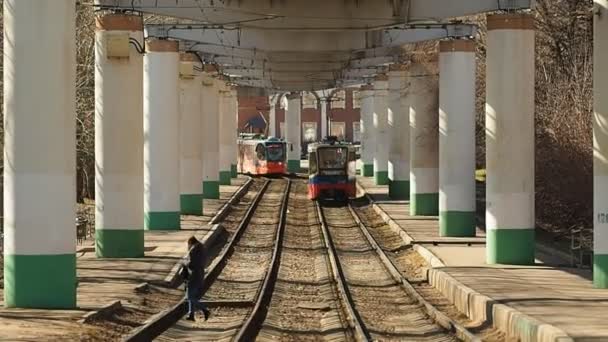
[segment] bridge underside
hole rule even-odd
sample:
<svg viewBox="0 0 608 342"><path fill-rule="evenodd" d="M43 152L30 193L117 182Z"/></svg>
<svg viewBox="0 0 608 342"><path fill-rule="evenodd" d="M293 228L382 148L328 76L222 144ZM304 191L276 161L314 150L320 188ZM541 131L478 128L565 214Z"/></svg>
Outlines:
<svg viewBox="0 0 608 342"><path fill-rule="evenodd" d="M196 0L95 0L98 8L107 10L134 11L177 18L170 24L146 24L146 36L180 40L180 50L196 52L204 62L217 65L219 71L236 84L282 91L316 90L367 83L379 74L385 73L389 64L406 62L410 57L402 46L411 43L446 38L468 38L475 35L475 27L454 20L459 17L504 9L528 8L533 5L531 0L464 0L460 1L434 0L282 0L242 0L236 1Z"/></svg>

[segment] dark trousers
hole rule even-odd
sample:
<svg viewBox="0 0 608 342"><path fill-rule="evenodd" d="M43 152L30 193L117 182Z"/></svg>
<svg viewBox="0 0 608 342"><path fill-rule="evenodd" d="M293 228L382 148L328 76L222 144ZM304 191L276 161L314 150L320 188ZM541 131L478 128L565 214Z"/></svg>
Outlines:
<svg viewBox="0 0 608 342"><path fill-rule="evenodd" d="M198 310L202 311L207 309L206 305L202 302L200 300L202 296L199 286L191 286L187 283L186 290L186 297L188 304L188 311L189 315L193 315Z"/></svg>

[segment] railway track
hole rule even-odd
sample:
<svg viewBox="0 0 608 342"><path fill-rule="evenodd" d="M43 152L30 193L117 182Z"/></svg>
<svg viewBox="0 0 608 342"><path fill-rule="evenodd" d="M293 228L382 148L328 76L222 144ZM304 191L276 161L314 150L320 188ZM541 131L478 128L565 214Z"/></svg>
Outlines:
<svg viewBox="0 0 608 342"><path fill-rule="evenodd" d="M354 340L354 330L348 325L348 318L339 296L326 247L314 203L307 198L306 183L302 181L295 181L290 200L277 283L264 322L256 340L263 341L287 341Z"/></svg>
<svg viewBox="0 0 608 342"><path fill-rule="evenodd" d="M340 275L344 283L348 304L355 315L359 340L456 341L455 336L448 332L429 318L423 306L405 290L403 282L407 281L400 274L360 221L357 215L350 206L337 207L329 206L321 206L317 204L317 209L331 252L336 258Z"/></svg>
<svg viewBox="0 0 608 342"><path fill-rule="evenodd" d="M204 298L211 310L211 318L205 322L198 317L198 322L179 321L159 337L157 341L200 340L249 340L250 336L256 332L260 314L264 315L265 305L269 300L272 293L278 268L278 262L291 181L284 179L267 180L258 192L239 223L235 225L225 221L226 228L233 236L211 266L205 281ZM281 203L279 208L276 203Z"/></svg>
<svg viewBox="0 0 608 342"><path fill-rule="evenodd" d="M199 315L194 323L173 317L172 326L158 337L157 341L249 341L253 340L294 341L363 341L368 340L453 341L463 336L461 332L429 312L429 304L423 301L407 280L416 281L424 272L402 240L385 225L379 217L365 207L320 205L307 199L306 181L285 179L267 180L255 179L249 190L224 219L222 224L229 234L228 242L208 268L205 284L204 297L212 312L211 318L205 323Z"/></svg>

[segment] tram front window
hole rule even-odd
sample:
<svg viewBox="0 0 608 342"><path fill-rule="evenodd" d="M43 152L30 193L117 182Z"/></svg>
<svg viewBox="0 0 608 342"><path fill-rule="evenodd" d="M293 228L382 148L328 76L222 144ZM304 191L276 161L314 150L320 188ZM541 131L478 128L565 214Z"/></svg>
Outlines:
<svg viewBox="0 0 608 342"><path fill-rule="evenodd" d="M330 148L320 148L318 151L318 157L319 165L318 165L320 169L343 169L346 167L348 154L347 148L343 147L335 147Z"/></svg>
<svg viewBox="0 0 608 342"><path fill-rule="evenodd" d="M284 154L285 156L284 148L283 144L268 144L266 147L267 153L267 157L268 161L276 161L274 162L283 161L284 159Z"/></svg>

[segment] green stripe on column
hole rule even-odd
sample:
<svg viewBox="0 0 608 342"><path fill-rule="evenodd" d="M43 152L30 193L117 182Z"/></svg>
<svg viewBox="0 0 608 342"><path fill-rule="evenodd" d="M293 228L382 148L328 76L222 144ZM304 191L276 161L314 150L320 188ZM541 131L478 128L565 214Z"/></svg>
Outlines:
<svg viewBox="0 0 608 342"><path fill-rule="evenodd" d="M203 215L203 194L180 194L180 206L181 214L190 215Z"/></svg>
<svg viewBox="0 0 608 342"><path fill-rule="evenodd" d="M486 258L488 264L500 264L529 265L534 264L535 240L535 233L534 229L490 229L486 231Z"/></svg>
<svg viewBox="0 0 608 342"><path fill-rule="evenodd" d="M415 216L434 216L438 215L439 195L438 193L415 193L410 195L410 215Z"/></svg>
<svg viewBox="0 0 608 342"><path fill-rule="evenodd" d="M44 255L13 255L7 254L4 258L4 302L6 307L34 308L47 309L71 309L76 307L76 290L77 286L76 269L76 254Z"/></svg>
<svg viewBox="0 0 608 342"><path fill-rule="evenodd" d="M222 185L231 185L231 171L220 171L219 174L219 184Z"/></svg>
<svg viewBox="0 0 608 342"><path fill-rule="evenodd" d="M374 169L373 164L364 164L362 167L362 176L366 177L370 177L374 176Z"/></svg>
<svg viewBox="0 0 608 342"><path fill-rule="evenodd" d="M289 173L296 173L300 172L301 167L300 160L288 160L287 169Z"/></svg>
<svg viewBox="0 0 608 342"><path fill-rule="evenodd" d="M439 218L440 236L445 237L474 237L476 234L475 212L451 211L446 211L444 212L440 212Z"/></svg>
<svg viewBox="0 0 608 342"><path fill-rule="evenodd" d="M608 255L594 255L593 266L593 279L594 287L602 289L608 288Z"/></svg>
<svg viewBox="0 0 608 342"><path fill-rule="evenodd" d="M96 229L95 236L96 256L100 258L138 258L144 256L144 233L143 229L132 230L107 229Z"/></svg>
<svg viewBox="0 0 608 342"><path fill-rule="evenodd" d="M219 181L203 181L203 198L206 199L220 199Z"/></svg>
<svg viewBox="0 0 608 342"><path fill-rule="evenodd" d="M231 164L231 178L237 178L238 175L237 170L237 165L235 164Z"/></svg>
<svg viewBox="0 0 608 342"><path fill-rule="evenodd" d="M145 229L150 230L179 230L181 225L180 224L180 212L146 212L145 215Z"/></svg>
<svg viewBox="0 0 608 342"><path fill-rule="evenodd" d="M388 171L378 171L374 172L374 179L375 185L388 185L389 181L388 176Z"/></svg>
<svg viewBox="0 0 608 342"><path fill-rule="evenodd" d="M396 200L409 200L410 192L410 182L407 180L389 180L389 185L388 189L390 198Z"/></svg>

